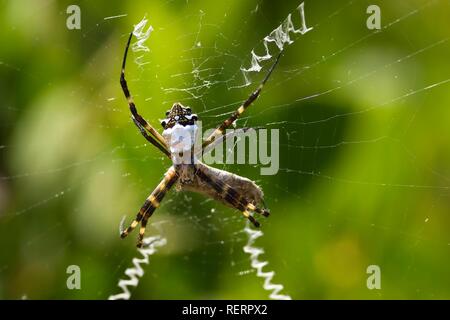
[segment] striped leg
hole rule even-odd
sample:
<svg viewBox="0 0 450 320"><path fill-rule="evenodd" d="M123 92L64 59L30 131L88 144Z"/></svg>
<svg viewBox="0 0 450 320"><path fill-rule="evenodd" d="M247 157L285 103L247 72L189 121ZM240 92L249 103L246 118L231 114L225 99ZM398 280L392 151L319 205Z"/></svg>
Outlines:
<svg viewBox="0 0 450 320"><path fill-rule="evenodd" d="M249 130L253 129L255 130L264 128L262 127L251 127L253 128L247 127L243 127L245 128L239 128L227 133L223 135L221 135L203 149L203 154L206 154L211 151L214 150L215 147L221 143L226 143L228 139L229 140L236 138L238 138L244 134Z"/></svg>
<svg viewBox="0 0 450 320"><path fill-rule="evenodd" d="M265 84L269 78L278 62L282 52L280 52L277 57L275 61L269 70L262 82L258 87L247 99L235 112L218 127L216 129L202 144L203 149L224 133L225 129L229 127L234 121L238 119L251 104L257 99Z"/></svg>
<svg viewBox="0 0 450 320"><path fill-rule="evenodd" d="M250 212L255 212L264 216L268 217L270 213L267 209L262 209L256 206L250 202L241 195L233 188L229 185L220 180L217 180L211 177L206 174L199 168L196 172L200 179L204 181L208 185L213 188L222 199L227 203L238 210L256 227L260 226L259 222L254 219Z"/></svg>
<svg viewBox="0 0 450 320"><path fill-rule="evenodd" d="M133 117L132 118L132 119L134 123L137 127L144 138L152 144L155 145L154 142L154 138L147 133L147 132L141 124ZM165 151L163 151L165 155L166 154L170 159L170 153ZM160 150L162 151L161 148ZM159 145L156 147L158 147Z"/></svg>
<svg viewBox="0 0 450 320"><path fill-rule="evenodd" d="M121 234L121 238L124 238L132 231L141 223L141 227L139 231L138 241L137 246L140 247L142 246L144 234L148 219L150 218L153 213L159 206L162 200L167 192L173 185L176 181L178 177L174 168L175 167L171 167L166 173L164 178L146 200L135 218L128 228L125 229Z"/></svg>
<svg viewBox="0 0 450 320"><path fill-rule="evenodd" d="M170 157L170 153L168 149L167 145L164 139L159 133L156 129L155 129L144 119L138 113L134 102L129 91L127 83L125 77L125 68L127 55L133 33L131 33L128 39L123 59L122 66L120 81L121 86L125 96L127 99L132 116L133 120L140 130L146 139L155 146L168 156ZM143 134L146 132L141 129L144 128L151 134Z"/></svg>

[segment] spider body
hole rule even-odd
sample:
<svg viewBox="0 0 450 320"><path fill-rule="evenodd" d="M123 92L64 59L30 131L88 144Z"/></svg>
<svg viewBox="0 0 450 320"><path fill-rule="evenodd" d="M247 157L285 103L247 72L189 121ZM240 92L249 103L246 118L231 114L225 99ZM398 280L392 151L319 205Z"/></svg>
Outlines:
<svg viewBox="0 0 450 320"><path fill-rule="evenodd" d="M186 165L186 164L174 166L179 176L177 190L190 191L200 193L222 203L227 206L241 211L245 210L246 204L250 203L256 207L263 203L263 193L260 187L249 179L232 173L209 166L201 162L199 162L194 165ZM264 210L267 217L269 213L267 210ZM260 224L255 221L257 226Z"/></svg>
<svg viewBox="0 0 450 320"><path fill-rule="evenodd" d="M121 237L124 238L141 223L137 246L141 248L148 219L159 206L168 190L176 184L179 191L191 191L203 194L241 212L254 226L259 227L259 223L255 219L251 213L255 213L268 217L269 211L260 207L264 203L262 189L251 180L226 171L211 167L203 163L198 159L198 155L205 151L207 147L218 141L228 127L256 100L275 67L281 54L280 53L261 84L233 114L216 128L214 132L203 142L200 149L195 147L199 132L197 124L198 117L189 107L185 107L180 103L174 103L171 109L166 112L166 118L160 122L164 130L162 135L138 114L136 107L129 91L125 77L125 68L127 53L133 33L131 33L125 50L120 81L125 97L127 98L133 121L146 139L172 160L172 164L159 184L146 200L129 227L121 232Z"/></svg>
<svg viewBox="0 0 450 320"><path fill-rule="evenodd" d="M167 118L161 121L161 124L164 129L162 135L167 145L170 152L171 158L174 164L181 163L193 163L197 161L194 151L195 142L198 137L198 127L196 123L198 119L197 115L192 113L190 108L182 106L180 103L174 103L171 109L165 113ZM188 159L184 159L187 155L192 155Z"/></svg>
<svg viewBox="0 0 450 320"><path fill-rule="evenodd" d="M194 148L198 133L198 127L196 123L198 119L197 114L192 114L192 109L184 106L178 102L173 104L172 108L166 112L166 119L161 120L161 124L164 129L163 136L169 148L176 173L178 175L177 188L179 190L198 192L221 202L229 207L240 208L239 202L233 201L232 190L235 190L238 194L233 197L241 196L247 202L257 205L261 204L263 200L263 194L261 188L249 179L240 176L229 172L211 167L198 160ZM187 153L193 155L184 160L183 156ZM211 181L207 178L205 182L205 177L212 177Z"/></svg>

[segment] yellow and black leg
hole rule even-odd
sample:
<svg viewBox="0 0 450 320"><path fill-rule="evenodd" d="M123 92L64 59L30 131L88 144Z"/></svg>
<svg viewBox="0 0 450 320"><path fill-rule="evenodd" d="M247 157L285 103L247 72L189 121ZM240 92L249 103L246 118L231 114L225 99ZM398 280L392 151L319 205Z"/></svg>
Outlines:
<svg viewBox="0 0 450 320"><path fill-rule="evenodd" d="M166 173L164 178L146 200L143 205L136 217L132 222L129 227L124 230L121 234L121 238L124 238L132 231L141 223L141 227L140 227L137 246L142 247L145 231L148 220L156 209L158 208L165 195L170 189L174 184L178 178L178 176L173 166Z"/></svg>
<svg viewBox="0 0 450 320"><path fill-rule="evenodd" d="M272 65L267 74L261 83L258 87L236 111L232 113L233 114L214 130L209 137L204 141L202 145L202 150L207 146L213 142L224 133L225 129L226 129L232 125L234 121L238 119L245 111L258 97L263 88L276 66L278 62L282 52L280 52L277 57L275 61Z"/></svg>
<svg viewBox="0 0 450 320"><path fill-rule="evenodd" d="M122 66L120 81L121 86L125 96L128 102L130 111L132 115L132 119L143 135L146 139L164 153L170 158L170 153L167 145L164 139L154 127L149 124L137 111L135 104L128 88L127 82L125 78L125 68L127 55L133 33L131 33L128 39L123 59ZM146 130L151 134L146 134L145 129ZM141 130L144 128L145 130Z"/></svg>

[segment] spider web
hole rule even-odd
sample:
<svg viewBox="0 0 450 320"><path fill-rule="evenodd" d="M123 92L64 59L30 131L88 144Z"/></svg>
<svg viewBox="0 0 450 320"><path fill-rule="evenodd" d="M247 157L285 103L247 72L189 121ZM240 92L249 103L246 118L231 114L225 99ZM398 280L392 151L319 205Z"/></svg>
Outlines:
<svg viewBox="0 0 450 320"><path fill-rule="evenodd" d="M123 278L130 294L115 298L380 298L449 298L448 265L449 142L445 114L450 84L448 28L437 27L449 5L444 1L414 1L407 4L382 4L382 30L368 30L366 25L368 1L336 1L304 1L304 12L300 2L278 5L257 1L243 5L225 4L215 10L192 2L169 1L147 6L109 9L91 7L90 12L103 12L94 18L86 12L86 24L78 35L70 35L74 45L64 40L54 40L73 57L84 56L61 84L51 80L37 87L37 94L27 102L6 91L2 107L2 126L6 139L1 141L0 220L2 245L0 257L0 298L106 298L122 292L116 285ZM210 129L233 112L261 81L279 50L284 50L280 63L257 101L237 122L235 127L261 127L280 130L280 169L275 176L260 176L261 165L239 165L221 164L214 166L251 178L265 190L265 199L272 213L268 219L259 218L261 231L252 230L240 214L200 195L171 191L151 219L147 231L149 248L135 251L135 232L122 242L118 236L119 223L124 214L128 224L170 164L142 138L131 122L126 102L118 86L118 73L129 26L135 24L135 33L126 71L128 83L140 113L155 127L175 100L190 106ZM7 52L0 53L0 70L7 76L35 84L47 71L27 68L23 62L15 62ZM372 264L381 266L384 288L380 291L366 289L366 267ZM82 273L82 289L76 292L65 289L67 265L79 265ZM39 10L62 10L50 2ZM77 51L78 41L90 51L87 55ZM11 15L18 14L10 4L2 4ZM21 30L19 21L10 25Z"/></svg>

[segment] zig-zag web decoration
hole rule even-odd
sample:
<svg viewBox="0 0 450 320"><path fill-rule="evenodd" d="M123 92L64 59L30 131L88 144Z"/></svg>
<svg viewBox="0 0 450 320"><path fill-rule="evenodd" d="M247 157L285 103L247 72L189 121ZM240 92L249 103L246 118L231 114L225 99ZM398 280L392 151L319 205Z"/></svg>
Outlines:
<svg viewBox="0 0 450 320"><path fill-rule="evenodd" d="M112 300L130 300L131 294L128 287L137 287L139 283L139 279L143 277L144 273L143 265L149 264L149 257L156 252L158 247L162 247L167 243L166 239L158 235L159 236L148 237L143 240L143 248L137 250L142 254L142 258L133 258L132 262L134 266L125 270L125 274L130 278L124 279L119 280L118 286L123 290L120 294L112 295L107 299Z"/></svg>
<svg viewBox="0 0 450 320"><path fill-rule="evenodd" d="M271 291L269 298L275 300L291 300L292 298L288 295L279 294L284 288L282 284L274 284L271 282L275 274L275 271L264 272L262 269L270 262L266 261L260 261L259 256L264 253L263 249L258 247L254 247L253 245L257 238L261 237L263 234L263 232L259 230L252 230L247 223L247 225L243 231L248 235L248 240L247 244L243 247L244 252L249 254L251 262L251 267L256 270L257 276L264 279L263 289L267 291Z"/></svg>
<svg viewBox="0 0 450 320"><path fill-rule="evenodd" d="M294 41L290 38L290 33L303 35L313 29L312 27L307 28L304 10L304 5L303 1L296 9L299 12L301 25L298 29L295 28L292 19L292 13L289 14L284 21L267 36L263 39L263 43L265 54L261 56L255 53L255 48L251 52L252 57L251 60L251 66L247 68L240 67L246 83L242 86L247 86L252 83L249 79L248 74L252 72L258 72L262 69L260 62L268 60L272 58L269 48L269 43L275 43L277 47L280 51L283 51L285 44L292 44Z"/></svg>

